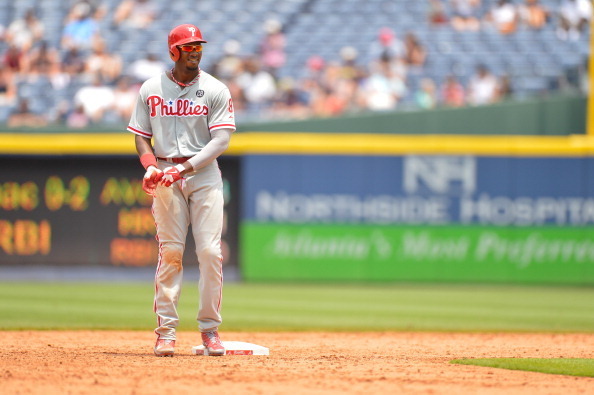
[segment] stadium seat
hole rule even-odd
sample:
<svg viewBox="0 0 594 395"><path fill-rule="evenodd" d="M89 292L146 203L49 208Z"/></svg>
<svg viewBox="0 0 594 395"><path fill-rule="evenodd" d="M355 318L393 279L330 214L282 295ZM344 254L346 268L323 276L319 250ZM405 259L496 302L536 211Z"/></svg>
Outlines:
<svg viewBox="0 0 594 395"><path fill-rule="evenodd" d="M162 59L169 62L163 42L172 26L177 23L194 21L202 28L209 41L208 56L204 57L202 67L208 70L222 53L222 46L227 39L240 40L243 54L256 53L265 34L264 27L267 19L274 17L282 23L287 40L287 62L278 72L278 76L298 79L304 74L306 61L312 55L317 54L329 61L340 60L340 49L347 44L357 48L359 63L368 64L372 61L370 44L376 40L381 27L390 27L401 40L407 32L414 32L428 52L427 66L411 74L409 85L416 86L420 78L431 78L439 82L452 72L465 82L473 74L478 63L486 63L496 75L513 74L514 92L521 96L540 91L547 81L562 74L564 70L582 65L590 50L587 30L578 41L560 41L556 34L557 20L553 11L553 19L540 32L521 27L513 34L505 36L492 29L482 29L477 32L457 32L448 24L433 27L428 19L429 1L341 0L286 0L230 1L202 0L189 9L185 0L154 0L159 16L150 27L142 32L122 26L114 28L111 23L115 9L121 0L104 0L99 3L106 8L107 14L100 24L102 37L106 40L109 50L121 56L125 64L145 55L161 51ZM0 24L7 28L11 21L22 16L27 8L35 7L45 27L44 38L53 46L59 48L65 18L73 2L69 1L31 0L4 1L0 6ZM25 86L19 82L19 95L30 95L38 86ZM559 4L558 0L540 0L541 4L555 11ZM481 12L486 13L495 1L482 1ZM76 81L65 91L75 93L82 83ZM6 42L0 40L0 52L6 52ZM451 15L451 10L446 3L446 14ZM145 43L144 48L139 49L139 42Z"/></svg>

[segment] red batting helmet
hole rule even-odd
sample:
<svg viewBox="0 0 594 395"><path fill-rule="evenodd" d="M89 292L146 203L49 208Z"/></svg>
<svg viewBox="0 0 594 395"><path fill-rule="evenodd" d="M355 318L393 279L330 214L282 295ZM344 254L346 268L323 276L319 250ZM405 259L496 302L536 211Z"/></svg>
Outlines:
<svg viewBox="0 0 594 395"><path fill-rule="evenodd" d="M177 46L185 44L192 42L199 42L204 43L208 42L202 38L202 34L198 27L194 25L190 24L183 24L173 28L169 34L168 39L168 43L170 54L171 59L175 61L179 60L180 56L180 52Z"/></svg>

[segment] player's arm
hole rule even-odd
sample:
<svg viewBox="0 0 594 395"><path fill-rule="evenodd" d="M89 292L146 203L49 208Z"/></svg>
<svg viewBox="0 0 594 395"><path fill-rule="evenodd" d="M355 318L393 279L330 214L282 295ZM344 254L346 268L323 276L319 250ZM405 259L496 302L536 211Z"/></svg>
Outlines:
<svg viewBox="0 0 594 395"><path fill-rule="evenodd" d="M212 112L209 116L209 127L211 139L200 152L184 163L186 171L190 171L197 170L204 167L212 162L225 151L226 151L229 145L231 135L235 130L234 110L230 92L226 87L212 98L210 105Z"/></svg>
<svg viewBox="0 0 594 395"><path fill-rule="evenodd" d="M152 135L152 131L148 109L145 99L147 95L147 86L145 82L140 89L132 115L127 130L135 135L135 145L141 163L146 171L143 180L143 189L146 193L154 196L158 182L162 176L162 171L158 168L151 141Z"/></svg>
<svg viewBox="0 0 594 395"><path fill-rule="evenodd" d="M230 141L230 137L233 132L233 129L218 129L212 133L212 138L204 147L201 151L182 164L170 167L164 170L164 175L161 181L162 185L169 186L184 175L189 172L200 169L211 163L225 151L227 150Z"/></svg>
<svg viewBox="0 0 594 395"><path fill-rule="evenodd" d="M151 141L150 139L139 135L135 135L135 146L141 163L146 170L143 180L143 189L146 193L154 196L158 182L160 181L163 176L163 172L158 168L156 158L153 151Z"/></svg>
<svg viewBox="0 0 594 395"><path fill-rule="evenodd" d="M200 169L204 167L212 162L228 149L233 130L229 129L218 129L212 133L211 141L208 142L202 150L187 161L184 164L185 171L188 172Z"/></svg>

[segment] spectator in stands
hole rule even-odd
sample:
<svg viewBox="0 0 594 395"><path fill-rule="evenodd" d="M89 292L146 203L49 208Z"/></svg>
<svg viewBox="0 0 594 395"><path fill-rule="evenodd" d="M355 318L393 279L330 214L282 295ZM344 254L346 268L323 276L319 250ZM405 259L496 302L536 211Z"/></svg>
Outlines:
<svg viewBox="0 0 594 395"><path fill-rule="evenodd" d="M518 11L515 5L508 0L498 0L496 4L488 11L485 17L485 22L493 27L502 34L509 34L516 31L519 17L518 15Z"/></svg>
<svg viewBox="0 0 594 395"><path fill-rule="evenodd" d="M326 86L331 86L333 91L344 100L344 111L352 112L360 109L361 105L359 101L359 87L367 72L358 63L358 52L353 46L344 46L340 51L341 63L336 66L333 63L326 71L325 82ZM333 80L329 78L329 71L334 73Z"/></svg>
<svg viewBox="0 0 594 395"><path fill-rule="evenodd" d="M59 62L49 76L51 85L54 90L61 90L67 88L71 82L71 76L63 69L63 65Z"/></svg>
<svg viewBox="0 0 594 395"><path fill-rule="evenodd" d="M417 37L414 33L408 32L405 36L404 45L405 43L405 60L408 65L414 67L421 67L425 64L427 56L426 50Z"/></svg>
<svg viewBox="0 0 594 395"><path fill-rule="evenodd" d="M318 82L324 87L329 87L334 88L342 82L343 78L342 67L340 63L336 61L332 61L327 63L324 68L321 76L321 80Z"/></svg>
<svg viewBox="0 0 594 395"><path fill-rule="evenodd" d="M380 29L377 41L372 42L370 49L370 56L372 60L378 60L387 55L390 59L395 59L404 58L406 54L406 49L404 43L400 40L392 29L388 27L384 27Z"/></svg>
<svg viewBox="0 0 594 395"><path fill-rule="evenodd" d="M16 103L17 93L17 89L14 76L12 71L7 67L1 64L0 65L0 106L12 106Z"/></svg>
<svg viewBox="0 0 594 395"><path fill-rule="evenodd" d="M276 78L278 70L286 63L286 55L285 51L286 41L285 36L283 32L281 23L275 19L270 19L266 21L265 26L266 33L264 38L260 45L260 56L262 60L262 64L263 68L272 74Z"/></svg>
<svg viewBox="0 0 594 395"><path fill-rule="evenodd" d="M166 64L157 57L156 53L148 52L144 58L138 59L133 62L132 63L129 68L129 75L133 78L135 82L139 82L144 81L154 76L159 75L167 68Z"/></svg>
<svg viewBox="0 0 594 395"><path fill-rule="evenodd" d="M466 103L466 95L464 87L454 75L448 75L445 80L441 87L440 92L440 99L442 104L448 107L463 107Z"/></svg>
<svg viewBox="0 0 594 395"><path fill-rule="evenodd" d="M26 66L28 61L26 52L23 51L19 48L13 44L9 44L9 46L2 56L2 63L9 69L13 72L19 73L28 66Z"/></svg>
<svg viewBox="0 0 594 395"><path fill-rule="evenodd" d="M122 61L120 56L107 51L107 47L105 41L102 39L98 39L93 42L91 54L86 59L84 72L91 75L94 74L99 75L104 83L111 85L118 79L122 72Z"/></svg>
<svg viewBox="0 0 594 395"><path fill-rule="evenodd" d="M109 9L108 5L109 1L101 0L81 0L87 3L91 6L91 14L93 19L100 25L105 18L108 13Z"/></svg>
<svg viewBox="0 0 594 395"><path fill-rule="evenodd" d="M46 119L41 115L36 114L30 111L29 106L29 101L25 98L21 98L16 109L14 111L9 117L7 122L7 126L12 127L39 127L46 126L48 123Z"/></svg>
<svg viewBox="0 0 594 395"><path fill-rule="evenodd" d="M497 77L491 73L489 69L484 65L480 64L476 68L475 74L471 78L467 89L468 95L468 102L473 105L477 106L495 103L499 100L499 82Z"/></svg>
<svg viewBox="0 0 594 395"><path fill-rule="evenodd" d="M239 55L240 43L236 40L231 39L226 41L223 46L223 55L214 63L212 74L218 78L227 81L231 80L237 75L241 68L242 60Z"/></svg>
<svg viewBox="0 0 594 395"><path fill-rule="evenodd" d="M34 9L28 9L22 18L17 19L10 23L6 32L6 41L25 51L31 48L35 42L41 40L44 32L44 25L36 16Z"/></svg>
<svg viewBox="0 0 594 395"><path fill-rule="evenodd" d="M330 86L316 86L312 92L311 105L313 111L312 115L315 117L332 117L340 115L344 113L346 105L344 98L338 94L334 88Z"/></svg>
<svg viewBox="0 0 594 395"><path fill-rule="evenodd" d="M62 61L63 69L66 73L72 77L75 77L80 75L84 72L86 60L81 51L78 47L71 47L65 53Z"/></svg>
<svg viewBox="0 0 594 395"><path fill-rule="evenodd" d="M90 119L85 112L85 110L82 104L77 104L73 110L66 117L65 125L70 128L77 129L83 129L87 127L92 123Z"/></svg>
<svg viewBox="0 0 594 395"><path fill-rule="evenodd" d="M317 55L312 55L307 59L306 66L306 79L314 81L318 83L322 82L326 64L325 60L321 56Z"/></svg>
<svg viewBox="0 0 594 395"><path fill-rule="evenodd" d="M60 65L60 58L57 50L49 45L47 41L43 40L36 46L31 49L26 66L25 72L34 75L46 75L48 76L56 72Z"/></svg>
<svg viewBox="0 0 594 395"><path fill-rule="evenodd" d="M259 59L255 55L245 59L243 63L243 69L237 77L236 81L241 88L246 99L247 110L251 112L258 112L268 108L276 94L276 84L273 76L266 70L262 69Z"/></svg>
<svg viewBox="0 0 594 395"><path fill-rule="evenodd" d="M114 99L113 89L103 83L99 75L94 75L92 85L84 86L77 91L74 98L75 106L82 106L86 115L90 118L91 122L97 124L101 122L106 111L113 107Z"/></svg>
<svg viewBox="0 0 594 395"><path fill-rule="evenodd" d="M563 0L558 11L558 17L559 25L557 31L558 39L565 40L579 40L581 33L588 27L592 17L593 7L590 0Z"/></svg>
<svg viewBox="0 0 594 395"><path fill-rule="evenodd" d="M157 8L153 0L123 0L118 6L115 11L113 21L115 26L123 26L135 29L144 29L150 26L157 16Z"/></svg>
<svg viewBox="0 0 594 395"><path fill-rule="evenodd" d="M130 77L122 76L117 81L117 83L113 92L114 98L112 108L116 115L118 120L125 122L129 122L138 94L138 87L131 84Z"/></svg>
<svg viewBox="0 0 594 395"><path fill-rule="evenodd" d="M68 21L63 30L62 39L61 43L63 48L68 49L77 48L81 50L86 50L90 49L94 41L98 39L99 35L99 24L93 19L91 6L89 4L80 2L74 5L68 18Z"/></svg>
<svg viewBox="0 0 594 395"><path fill-rule="evenodd" d="M475 31L479 30L481 25L480 20L480 12L481 0L449 0L453 11L453 15L451 18L452 27L456 30L461 31Z"/></svg>
<svg viewBox="0 0 594 395"><path fill-rule="evenodd" d="M54 90L60 90L67 87L71 80L70 75L64 69L60 57L59 51L50 45L47 41L43 40L33 47L24 64L25 69L22 72L26 74L29 81L33 81L39 78L48 78Z"/></svg>
<svg viewBox="0 0 594 395"><path fill-rule="evenodd" d="M392 29L388 28L382 28L378 37L378 41L372 43L372 45L369 57L371 61L366 67L369 70L376 70L382 67L381 63L388 62L393 73L399 75L404 79L406 79L409 67L407 56L407 48L404 42L397 37Z"/></svg>
<svg viewBox="0 0 594 395"><path fill-rule="evenodd" d="M547 23L550 16L549 10L541 4L540 4L539 0L524 0L524 4L520 5L518 11L520 23L524 26L526 26L531 29L539 30L543 28Z"/></svg>
<svg viewBox="0 0 594 395"><path fill-rule="evenodd" d="M304 91L292 78L284 78L279 83L279 90L278 99L275 101L273 110L275 118L288 119L301 119L310 116L310 108L308 104L309 100L309 94Z"/></svg>
<svg viewBox="0 0 594 395"><path fill-rule="evenodd" d="M445 7L444 0L429 0L429 11L428 15L429 23L434 26L443 25L448 23L448 17L446 13Z"/></svg>
<svg viewBox="0 0 594 395"><path fill-rule="evenodd" d="M357 49L351 46L346 46L341 48L340 53L341 62L340 65L340 78L359 81L364 74L364 70L358 64L358 59L359 55Z"/></svg>
<svg viewBox="0 0 594 395"><path fill-rule="evenodd" d="M406 96L407 92L407 88L404 80L402 76L395 73L391 65L389 58L385 57L374 65L369 76L363 84L362 91L362 96L365 100L365 107L373 111L381 111L392 110L396 108L400 100Z"/></svg>
<svg viewBox="0 0 594 395"><path fill-rule="evenodd" d="M438 99L437 96L437 90L435 82L430 78L421 78L419 89L415 93L415 102L418 107L422 109L431 109L436 107Z"/></svg>

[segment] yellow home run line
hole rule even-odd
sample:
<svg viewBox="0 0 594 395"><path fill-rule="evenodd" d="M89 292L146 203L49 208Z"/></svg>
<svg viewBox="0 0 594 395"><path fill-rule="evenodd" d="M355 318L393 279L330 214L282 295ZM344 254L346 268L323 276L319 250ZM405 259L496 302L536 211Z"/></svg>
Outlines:
<svg viewBox="0 0 594 395"><path fill-rule="evenodd" d="M594 156L594 135L543 136L415 135L357 134L282 133L242 132L234 134L227 155L269 154L358 155L448 154L467 154L491 156L509 155L516 156ZM22 134L8 133L0 135L0 154L27 155L122 155L135 154L134 137L131 133L92 133Z"/></svg>

